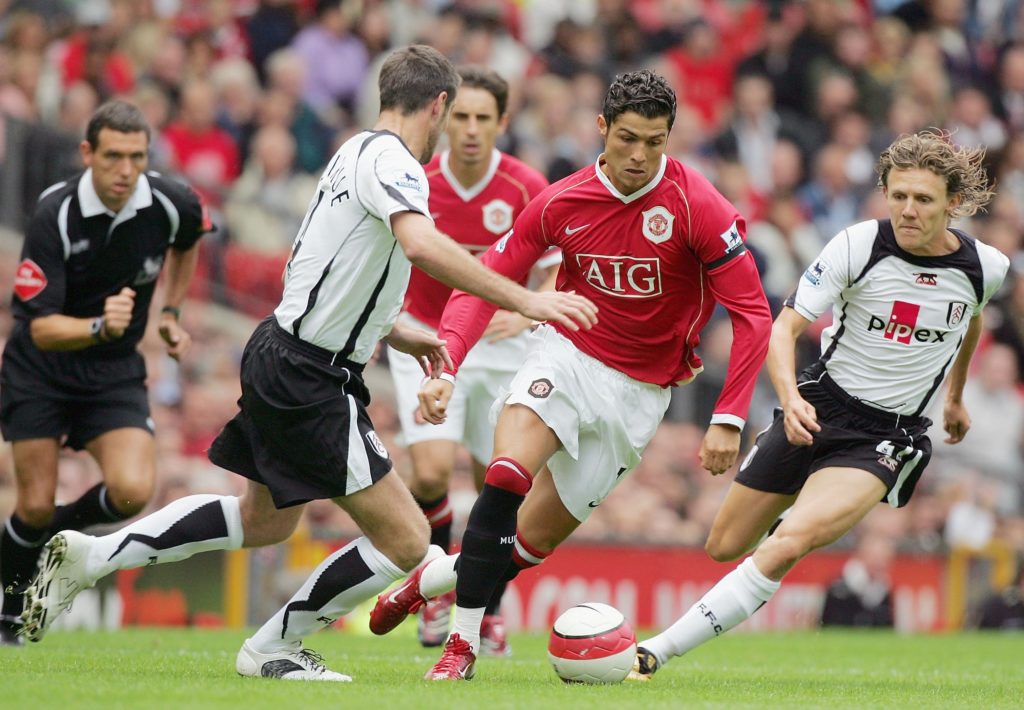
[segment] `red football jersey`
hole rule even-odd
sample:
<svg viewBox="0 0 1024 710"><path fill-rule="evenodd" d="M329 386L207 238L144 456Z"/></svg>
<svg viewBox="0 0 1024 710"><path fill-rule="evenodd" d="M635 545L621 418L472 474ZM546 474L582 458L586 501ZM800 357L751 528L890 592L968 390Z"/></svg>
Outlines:
<svg viewBox="0 0 1024 710"><path fill-rule="evenodd" d="M472 253L481 254L497 240L511 229L515 220L530 201L548 185L547 180L537 171L515 158L494 149L489 171L478 184L468 189L461 185L448 167L448 150L434 157L425 168L429 183L429 206L436 226ZM413 266L403 308L421 322L436 328L452 289Z"/></svg>
<svg viewBox="0 0 1024 710"><path fill-rule="evenodd" d="M727 379L713 420L743 425L756 378L767 348L772 319L753 260L744 245L745 222L735 209L701 174L666 156L657 175L648 185L628 196L618 193L597 162L547 188L517 219L513 232L499 240L482 258L487 265L515 280L521 278L544 250L556 245L563 251L557 290L574 291L591 299L599 307L598 324L590 330L573 331L554 325L583 352L640 381L669 386L692 379L703 367L695 349L717 301L727 309L733 323L734 336ZM443 315L439 336L446 339L456 367L480 336L495 307L456 290Z"/></svg>

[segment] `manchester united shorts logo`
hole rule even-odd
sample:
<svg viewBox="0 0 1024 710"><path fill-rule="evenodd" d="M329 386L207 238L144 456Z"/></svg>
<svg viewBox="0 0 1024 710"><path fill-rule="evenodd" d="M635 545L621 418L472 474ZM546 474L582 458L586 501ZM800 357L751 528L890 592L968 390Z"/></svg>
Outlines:
<svg viewBox="0 0 1024 710"><path fill-rule="evenodd" d="M547 378L540 378L532 382L528 390L530 395L536 398L547 398L554 388L552 383Z"/></svg>

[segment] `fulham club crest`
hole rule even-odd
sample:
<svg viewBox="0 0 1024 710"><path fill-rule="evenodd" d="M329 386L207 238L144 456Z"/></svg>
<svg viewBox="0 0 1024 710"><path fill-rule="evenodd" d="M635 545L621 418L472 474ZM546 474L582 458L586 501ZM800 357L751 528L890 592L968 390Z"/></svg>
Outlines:
<svg viewBox="0 0 1024 710"><path fill-rule="evenodd" d="M968 304L963 302L950 302L947 311L947 326L953 328L959 325L966 316L968 308Z"/></svg>
<svg viewBox="0 0 1024 710"><path fill-rule="evenodd" d="M656 244L660 244L670 239L673 231L674 216L664 207L659 205L642 212L642 231L645 238Z"/></svg>
<svg viewBox="0 0 1024 710"><path fill-rule="evenodd" d="M505 234L512 227L513 219L513 207L506 202L500 199L495 199L482 206L483 216L483 222L486 229L494 234L501 235Z"/></svg>
<svg viewBox="0 0 1024 710"><path fill-rule="evenodd" d="M547 398L553 390L553 384L547 378L540 378L532 382L528 390L530 395L536 398Z"/></svg>

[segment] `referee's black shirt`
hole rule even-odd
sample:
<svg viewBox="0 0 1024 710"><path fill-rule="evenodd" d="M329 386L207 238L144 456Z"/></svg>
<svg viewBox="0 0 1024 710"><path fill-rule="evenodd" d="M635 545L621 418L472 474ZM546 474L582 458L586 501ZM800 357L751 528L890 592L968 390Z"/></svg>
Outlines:
<svg viewBox="0 0 1024 710"><path fill-rule="evenodd" d="M184 184L152 172L141 174L129 203L116 215L103 205L93 186L91 170L52 187L43 193L28 227L16 276L12 309L16 322L11 340L30 339L29 320L57 313L78 318L102 316L105 299L128 286L136 292L131 323L122 338L76 352L87 357L110 357L132 352L145 331L150 301L168 248L188 251L212 225L197 195ZM32 348L31 342L19 344Z"/></svg>

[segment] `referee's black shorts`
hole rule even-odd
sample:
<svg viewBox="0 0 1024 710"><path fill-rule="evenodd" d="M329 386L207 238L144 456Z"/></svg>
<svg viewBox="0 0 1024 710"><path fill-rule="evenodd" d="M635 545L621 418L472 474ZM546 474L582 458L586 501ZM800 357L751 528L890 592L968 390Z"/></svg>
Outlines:
<svg viewBox="0 0 1024 710"><path fill-rule="evenodd" d="M781 409L776 409L773 425L758 435L755 444L742 463L735 481L756 490L789 495L798 493L812 473L827 467L857 468L873 474L886 485L887 491L882 500L895 507L902 507L910 500L917 483L930 459L932 449L927 430L932 422L926 417L898 416L871 406L848 395L824 373L821 380L805 382L800 385L800 394L815 408L821 431L814 433L811 446L793 446L786 437Z"/></svg>
<svg viewBox="0 0 1024 710"><path fill-rule="evenodd" d="M295 337L280 327L272 315L257 327L246 346L241 363L241 385L240 412L229 421L208 450L211 462L267 486L278 509L314 500L348 495L369 487L391 470L393 465L365 410L371 398L361 378L362 365L334 358L334 354Z"/></svg>
<svg viewBox="0 0 1024 710"><path fill-rule="evenodd" d="M84 449L89 442L108 431L121 428L138 428L153 432L146 386L146 369L143 357L134 349L122 355L92 356L89 351L43 352L32 346L26 331L16 329L4 350L3 365L0 369L0 430L7 441L46 438L64 439L65 445L76 450Z"/></svg>

